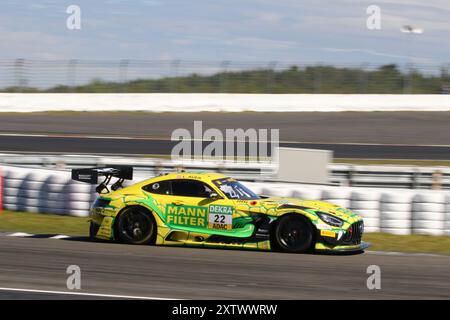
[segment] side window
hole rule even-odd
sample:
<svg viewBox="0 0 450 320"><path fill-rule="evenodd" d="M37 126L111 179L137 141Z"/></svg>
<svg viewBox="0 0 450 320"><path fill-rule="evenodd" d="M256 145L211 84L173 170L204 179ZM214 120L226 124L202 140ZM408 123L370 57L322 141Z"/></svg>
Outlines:
<svg viewBox="0 0 450 320"><path fill-rule="evenodd" d="M195 197L208 198L212 190L209 186L199 181L191 180L172 180L172 194L175 195L180 196Z"/></svg>
<svg viewBox="0 0 450 320"><path fill-rule="evenodd" d="M171 185L170 181L161 181L159 182L155 182L151 184L144 186L142 189L150 193L159 194L170 195L171 193Z"/></svg>

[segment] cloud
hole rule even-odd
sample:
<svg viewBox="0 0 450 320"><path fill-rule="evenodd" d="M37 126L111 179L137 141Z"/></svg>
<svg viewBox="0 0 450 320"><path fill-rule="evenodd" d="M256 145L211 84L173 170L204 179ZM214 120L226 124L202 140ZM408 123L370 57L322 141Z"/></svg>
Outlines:
<svg viewBox="0 0 450 320"><path fill-rule="evenodd" d="M187 39L181 38L183 39L176 39L172 40L173 43L177 45L191 45L195 42L191 39Z"/></svg>
<svg viewBox="0 0 450 320"><path fill-rule="evenodd" d="M388 5L392 6L392 7L408 9L409 8L414 9L419 11L416 12L420 13L423 9L427 10L431 9L439 11L444 11L449 12L450 8L448 0L430 0L426 1L418 0L376 0L376 4L381 6ZM351 0L345 0L349 2L354 2Z"/></svg>
<svg viewBox="0 0 450 320"><path fill-rule="evenodd" d="M277 23L283 20L284 15L279 13L273 12L259 12L257 13L256 14L256 18L262 22L267 23Z"/></svg>
<svg viewBox="0 0 450 320"><path fill-rule="evenodd" d="M45 9L49 6L43 4L35 3L36 4L31 4L30 7L32 9Z"/></svg>
<svg viewBox="0 0 450 320"><path fill-rule="evenodd" d="M0 27L0 43L8 43L9 51L8 58L24 58L31 56L35 58L50 58L57 59L64 58L65 54L59 50L62 38L37 31L12 31ZM45 48L48 50L36 50L36 48ZM2 55L6 55L4 51Z"/></svg>
<svg viewBox="0 0 450 320"><path fill-rule="evenodd" d="M231 46L248 47L248 48L265 50L278 49L289 49L294 47L298 44L294 41L288 41L268 39L264 38L252 37L239 37L223 41L224 44Z"/></svg>
<svg viewBox="0 0 450 320"><path fill-rule="evenodd" d="M162 1L154 0L142 0L141 3L147 6L158 6L163 5L163 2Z"/></svg>
<svg viewBox="0 0 450 320"><path fill-rule="evenodd" d="M447 62L450 55L450 40L448 36L450 7L449 0L361 0L321 0L319 6L317 0L246 0L198 0L194 1L176 0L141 0L137 1L121 0L76 0L82 9L82 31L68 32L65 28L65 4L55 0L34 0L14 1L4 0L0 17L0 36L4 43L8 43L8 49L0 53L0 57L50 57L114 59L118 57L133 59L168 57L196 60L241 60L255 59L266 61L292 59L311 60L327 62L335 59L358 62L362 59L369 59L375 63L400 62L410 58L416 61L428 61ZM366 26L366 7L372 4L378 4L382 10L382 31L369 31ZM406 24L416 25L426 30L422 35L406 35L400 32L400 27ZM38 5L36 9L30 9L32 5Z"/></svg>

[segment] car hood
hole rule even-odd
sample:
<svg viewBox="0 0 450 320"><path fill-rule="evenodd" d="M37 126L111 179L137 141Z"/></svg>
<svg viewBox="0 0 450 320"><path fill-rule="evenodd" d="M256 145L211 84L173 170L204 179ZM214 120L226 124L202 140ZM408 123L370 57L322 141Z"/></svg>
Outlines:
<svg viewBox="0 0 450 320"><path fill-rule="evenodd" d="M260 205L268 209L275 209L275 213L282 214L286 209L299 210L308 210L319 211L324 212L337 217L345 221L352 220L359 217L358 215L349 210L345 208L328 202L312 200L304 200L297 198L269 197L258 201Z"/></svg>

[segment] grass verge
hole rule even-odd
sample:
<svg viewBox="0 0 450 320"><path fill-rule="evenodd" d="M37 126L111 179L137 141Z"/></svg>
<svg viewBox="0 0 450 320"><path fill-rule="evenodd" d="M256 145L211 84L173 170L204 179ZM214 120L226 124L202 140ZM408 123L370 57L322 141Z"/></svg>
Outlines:
<svg viewBox="0 0 450 320"><path fill-rule="evenodd" d="M397 235L382 233L365 233L362 240L373 243L369 250L374 251L408 252L415 253L425 253L446 254L450 254L450 236L439 236L417 235Z"/></svg>
<svg viewBox="0 0 450 320"><path fill-rule="evenodd" d="M77 217L49 214L22 212L3 211L0 215L0 232L23 232L35 234L59 234L83 236L87 236L89 228L88 218L84 217Z"/></svg>
<svg viewBox="0 0 450 320"><path fill-rule="evenodd" d="M84 218L49 214L3 211L0 215L0 232L25 232L35 234L59 234L83 236L88 236L88 218ZM405 235L396 235L381 233L366 233L362 240L373 243L369 250L378 251L410 252L423 253L450 254L450 236Z"/></svg>

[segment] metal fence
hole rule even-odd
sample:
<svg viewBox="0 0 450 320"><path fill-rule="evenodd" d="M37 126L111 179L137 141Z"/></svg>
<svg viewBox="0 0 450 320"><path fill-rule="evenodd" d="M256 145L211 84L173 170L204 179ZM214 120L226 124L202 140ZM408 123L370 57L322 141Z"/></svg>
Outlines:
<svg viewBox="0 0 450 320"><path fill-rule="evenodd" d="M450 83L449 64L440 65L412 64L397 65L394 70L388 68L380 72L382 66L368 63L328 65L323 63L281 62L277 61L263 62L167 60L47 60L11 59L0 61L0 90L24 92L34 89L44 90L58 86L73 87L92 83L92 90L105 91L105 82L114 82L108 89L114 92L134 92L138 90L148 90L152 92L168 92L179 93L187 90L217 92L296 93L347 93L343 85L351 89L351 93L426 93L431 90L446 93ZM159 83L150 88L138 88L130 86L129 82L140 79L166 79L166 83ZM197 75L183 83L179 82L180 77ZM397 92L392 92L392 88L381 88L384 83L395 87ZM330 68L339 68L338 72L330 77ZM213 76L205 80L200 76Z"/></svg>
<svg viewBox="0 0 450 320"><path fill-rule="evenodd" d="M121 157L112 157L77 155L41 155L9 154L0 154L0 164L33 168L44 168L55 170L114 165L132 165L136 173L144 177L148 177L178 170L210 171L219 172L246 181L256 181L279 182L276 177L277 164L268 161L254 162L202 161L172 161L167 159ZM383 188L413 189L428 190L433 189L450 190L450 169L446 167L421 167L415 166L371 165L330 164L328 169L329 173L329 185L341 186Z"/></svg>

